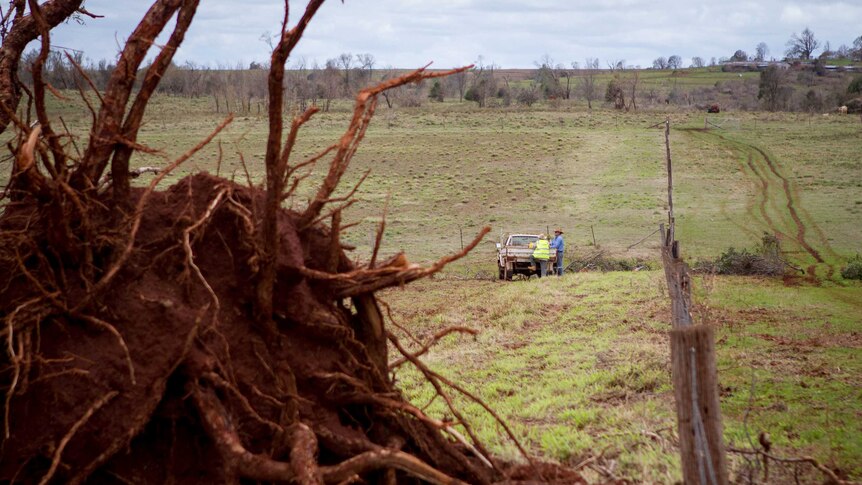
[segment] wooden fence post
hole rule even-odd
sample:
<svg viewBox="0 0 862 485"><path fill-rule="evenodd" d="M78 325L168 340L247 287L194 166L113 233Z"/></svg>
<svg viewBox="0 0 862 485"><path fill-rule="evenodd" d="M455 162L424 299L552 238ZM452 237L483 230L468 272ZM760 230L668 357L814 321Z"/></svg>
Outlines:
<svg viewBox="0 0 862 485"><path fill-rule="evenodd" d="M728 485L728 478L725 451L723 441L713 329L707 325L695 325L691 315L691 282L687 265L680 256L679 242L675 240L675 221L673 211L673 182L669 140L669 117L665 122L665 134L668 180L668 226L660 225L662 244L661 253L672 309L672 329L670 333L670 348L683 480L686 485Z"/></svg>

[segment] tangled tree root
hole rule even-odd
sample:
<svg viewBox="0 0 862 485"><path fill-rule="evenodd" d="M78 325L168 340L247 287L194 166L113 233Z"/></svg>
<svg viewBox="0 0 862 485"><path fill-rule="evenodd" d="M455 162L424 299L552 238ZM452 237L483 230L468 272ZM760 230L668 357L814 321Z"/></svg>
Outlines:
<svg viewBox="0 0 862 485"><path fill-rule="evenodd" d="M428 417L403 399L390 378L382 313L371 292L356 293L352 288L396 284L429 274L444 263L421 269L398 256L373 268L355 268L339 247L336 271L330 273L330 247L333 234L321 226L297 231L297 212L279 211L279 238L284 249L278 256L273 322L261 325L254 315L256 296L253 283L259 255L246 218L261 201L262 192L201 173L184 179L163 193L154 193L141 217L134 250L101 295L76 313L69 315L73 295L84 299L89 287L79 274L60 276L52 261L58 251L37 240L46 230L35 205L19 204L8 207L0 222L4 240L0 274L6 275L1 311L6 320L2 336L7 348L2 381L7 403L0 480L72 482L124 479L132 483L176 481L202 483L230 481L230 477L308 483L340 483L360 477L378 484L413 477L431 483L488 483L505 480L513 469L491 458L479 442L471 442L443 422ZM112 223L109 211L90 213L93 228ZM397 365L418 360L406 350ZM133 195L140 198L145 189L134 189Z"/></svg>
<svg viewBox="0 0 862 485"><path fill-rule="evenodd" d="M293 118L283 142L282 106L284 63L323 0L311 0L294 28L287 29L287 10L271 60L265 185L247 188L208 174L190 175L163 192L155 191L160 180L214 138L233 119L229 116L204 140L161 170L146 188L131 188L129 160L134 151L154 152L136 141L144 110L197 10L198 0L156 0L126 44L96 110L85 100L95 119L85 151L78 152L71 133L57 134L47 114L41 69L49 50L49 29L80 8L80 0L52 0L43 4L18 2L8 40L41 37L42 51L31 68L34 82L31 97L38 125L16 117L17 93L0 81L0 131L14 125L12 178L0 199L0 335L5 351L0 359L0 392L4 393L0 482L47 483L235 483L241 480L311 484L364 483L580 483L577 472L535 462L522 449L526 464L514 466L493 458L452 403L451 391L477 398L428 368L408 352L388 330L374 292L433 274L477 245L490 228L485 228L465 250L426 267L410 264L402 254L378 263L376 248L369 264L352 263L340 241L342 211L351 204L358 185L343 196L333 195L374 114L378 95L390 88L448 74L418 70L361 90L344 135L335 143L309 159L293 163L290 157L300 129L318 110L313 107ZM390 375L389 340L402 355L390 365L414 365L427 377L458 420L451 424L429 417L402 397ZM301 213L280 207L306 176L299 171L331 156L330 167L314 197ZM146 71L133 98L135 74L158 35L175 15L172 34ZM25 44L3 43L0 65L19 58ZM484 402L514 441L516 437Z"/></svg>

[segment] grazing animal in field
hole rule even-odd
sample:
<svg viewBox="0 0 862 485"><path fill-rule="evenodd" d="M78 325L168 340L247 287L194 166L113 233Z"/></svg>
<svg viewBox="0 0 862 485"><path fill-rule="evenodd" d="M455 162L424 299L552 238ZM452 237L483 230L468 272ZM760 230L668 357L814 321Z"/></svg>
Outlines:
<svg viewBox="0 0 862 485"><path fill-rule="evenodd" d="M848 107L846 106L842 106L838 108L838 113L841 114L847 114L848 112Z"/></svg>

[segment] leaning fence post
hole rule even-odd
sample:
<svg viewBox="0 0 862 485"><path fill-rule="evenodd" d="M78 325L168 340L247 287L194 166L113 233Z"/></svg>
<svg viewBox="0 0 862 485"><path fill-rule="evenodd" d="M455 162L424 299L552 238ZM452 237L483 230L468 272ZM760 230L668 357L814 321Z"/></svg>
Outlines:
<svg viewBox="0 0 862 485"><path fill-rule="evenodd" d="M726 459L723 441L713 330L707 325L694 325L691 313L691 281L686 263L681 259L679 244L675 239L675 220L673 210L673 182L669 138L669 117L665 122L665 132L668 186L668 227L661 223L660 230L662 240L661 253L672 309L672 329L670 333L670 348L682 471L684 483L688 485L726 485L728 481Z"/></svg>

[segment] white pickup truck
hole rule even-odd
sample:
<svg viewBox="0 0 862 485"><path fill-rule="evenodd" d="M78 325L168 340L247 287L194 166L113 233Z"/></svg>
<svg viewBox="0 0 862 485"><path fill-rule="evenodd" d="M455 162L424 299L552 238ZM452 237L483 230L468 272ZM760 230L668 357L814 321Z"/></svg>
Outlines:
<svg viewBox="0 0 862 485"><path fill-rule="evenodd" d="M539 234L509 234L506 238L504 243L497 243L497 259L499 275L500 280L511 280L513 275L520 274L528 277L532 275L538 275L540 270L538 264L532 265L530 259L539 238ZM556 259L556 252L551 249L548 267L549 275Z"/></svg>

